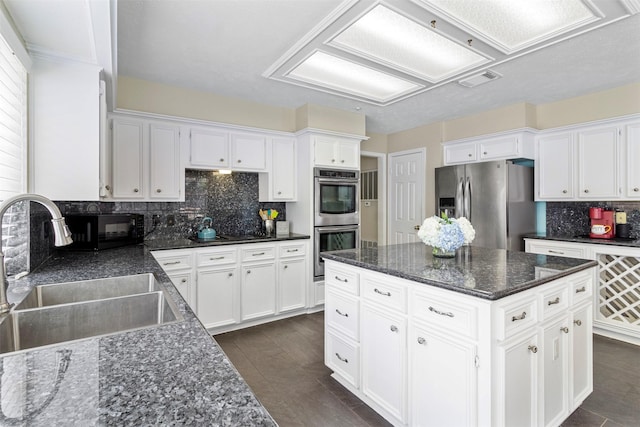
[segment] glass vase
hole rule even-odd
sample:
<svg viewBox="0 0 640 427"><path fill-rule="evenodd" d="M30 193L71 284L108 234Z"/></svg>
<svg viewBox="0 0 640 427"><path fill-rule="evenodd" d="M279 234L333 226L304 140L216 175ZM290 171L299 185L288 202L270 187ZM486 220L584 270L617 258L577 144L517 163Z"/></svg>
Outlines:
<svg viewBox="0 0 640 427"><path fill-rule="evenodd" d="M454 258L456 254L455 250L448 251L441 248L435 247L434 246L432 253L434 257L441 258Z"/></svg>

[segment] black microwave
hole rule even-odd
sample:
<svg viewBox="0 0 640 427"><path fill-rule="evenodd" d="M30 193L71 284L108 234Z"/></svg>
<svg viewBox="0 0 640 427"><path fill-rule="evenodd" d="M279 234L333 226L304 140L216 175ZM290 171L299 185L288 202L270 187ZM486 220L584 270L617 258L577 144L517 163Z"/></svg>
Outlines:
<svg viewBox="0 0 640 427"><path fill-rule="evenodd" d="M144 215L140 214L69 214L65 216L65 221L71 232L73 243L63 249L76 250L96 251L111 248L142 243L144 239Z"/></svg>

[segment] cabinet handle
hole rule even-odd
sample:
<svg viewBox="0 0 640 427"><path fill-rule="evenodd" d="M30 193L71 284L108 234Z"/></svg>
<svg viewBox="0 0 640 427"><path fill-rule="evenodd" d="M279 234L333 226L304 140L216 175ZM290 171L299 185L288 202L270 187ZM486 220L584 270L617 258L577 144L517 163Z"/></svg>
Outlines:
<svg viewBox="0 0 640 427"><path fill-rule="evenodd" d="M166 262L162 264L164 265L174 265L179 264L182 262L180 261L174 261L170 262Z"/></svg>
<svg viewBox="0 0 640 427"><path fill-rule="evenodd" d="M568 192L566 189L562 191L563 194L567 194Z"/></svg>
<svg viewBox="0 0 640 427"><path fill-rule="evenodd" d="M161 193L162 191L162 190L158 188L156 191L157 193Z"/></svg>
<svg viewBox="0 0 640 427"><path fill-rule="evenodd" d="M576 320L575 319L573 323L578 326L581 326L582 324L581 320L579 319Z"/></svg>
<svg viewBox="0 0 640 427"><path fill-rule="evenodd" d="M590 190L586 189L585 188L584 193L589 193L589 191Z"/></svg>
<svg viewBox="0 0 640 427"><path fill-rule="evenodd" d="M547 252L551 253L564 255L564 252L562 251L550 250Z"/></svg>
<svg viewBox="0 0 640 427"><path fill-rule="evenodd" d="M566 327L561 327L560 330L561 331L565 333L569 333L569 328L565 326Z"/></svg>
<svg viewBox="0 0 640 427"><path fill-rule="evenodd" d="M139 192L139 189L138 188L134 188L133 190L135 193Z"/></svg>
<svg viewBox="0 0 640 427"><path fill-rule="evenodd" d="M586 287L584 285L583 287L576 289L576 291L574 292L579 293L584 292L586 291Z"/></svg>
<svg viewBox="0 0 640 427"><path fill-rule="evenodd" d="M393 325L390 326L390 331L394 332L398 332L398 330L397 326Z"/></svg>
<svg viewBox="0 0 640 427"><path fill-rule="evenodd" d="M522 312L522 314L518 316L513 316L512 318L512 322L525 319L526 315L526 312Z"/></svg>
<svg viewBox="0 0 640 427"><path fill-rule="evenodd" d="M336 313L340 315L341 316L345 317L349 317L348 313L342 313L339 309L335 309Z"/></svg>
<svg viewBox="0 0 640 427"><path fill-rule="evenodd" d="M253 253L252 256L260 256L265 255L265 252L262 252L258 253Z"/></svg>
<svg viewBox="0 0 640 427"><path fill-rule="evenodd" d="M337 358L341 361L345 363L348 363L348 359L341 357L339 353L336 352L335 354Z"/></svg>
<svg viewBox="0 0 640 427"><path fill-rule="evenodd" d="M225 258L224 256L221 256L217 257L210 257L209 259L213 261L216 260L221 260Z"/></svg>
<svg viewBox="0 0 640 427"><path fill-rule="evenodd" d="M554 300L548 301L548 305L550 306L555 304L559 304L560 302L560 298L558 297L557 296Z"/></svg>
<svg viewBox="0 0 640 427"><path fill-rule="evenodd" d="M418 337L417 340L418 344L424 345L426 343L426 339L422 337Z"/></svg>
<svg viewBox="0 0 640 427"><path fill-rule="evenodd" d="M343 279L337 276L335 276L335 279L344 283L347 283L348 281L348 279Z"/></svg>
<svg viewBox="0 0 640 427"><path fill-rule="evenodd" d="M442 312L430 306L428 309L430 311L440 315L451 317L453 318L454 316L454 314L450 312Z"/></svg>
<svg viewBox="0 0 640 427"><path fill-rule="evenodd" d="M378 289L379 288L374 288L374 292L375 292L381 295L386 296L391 296L391 293L389 292L383 292Z"/></svg>
<svg viewBox="0 0 640 427"><path fill-rule="evenodd" d="M220 162L224 162L225 159L224 158L220 158L219 162L220 160Z"/></svg>
<svg viewBox="0 0 640 427"><path fill-rule="evenodd" d="M528 350L535 354L538 350L537 346L533 345L529 345L528 348Z"/></svg>
<svg viewBox="0 0 640 427"><path fill-rule="evenodd" d="M287 249L287 252L290 253L294 252L298 252L298 249Z"/></svg>
<svg viewBox="0 0 640 427"><path fill-rule="evenodd" d="M186 277L185 279L184 277L181 281L181 283L186 283L187 281Z"/></svg>

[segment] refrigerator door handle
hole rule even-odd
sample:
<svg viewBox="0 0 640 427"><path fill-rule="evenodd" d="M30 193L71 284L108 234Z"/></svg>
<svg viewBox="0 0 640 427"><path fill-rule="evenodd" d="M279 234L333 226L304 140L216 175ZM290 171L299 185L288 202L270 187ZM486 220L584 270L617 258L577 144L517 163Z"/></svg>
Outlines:
<svg viewBox="0 0 640 427"><path fill-rule="evenodd" d="M463 188L464 184L463 182L465 178L461 177L456 190L455 205L455 209L456 217L464 216L464 190Z"/></svg>
<svg viewBox="0 0 640 427"><path fill-rule="evenodd" d="M470 179L471 178L467 177L465 182L464 195L464 215L470 222L471 220L471 207L472 209L471 202L472 196Z"/></svg>

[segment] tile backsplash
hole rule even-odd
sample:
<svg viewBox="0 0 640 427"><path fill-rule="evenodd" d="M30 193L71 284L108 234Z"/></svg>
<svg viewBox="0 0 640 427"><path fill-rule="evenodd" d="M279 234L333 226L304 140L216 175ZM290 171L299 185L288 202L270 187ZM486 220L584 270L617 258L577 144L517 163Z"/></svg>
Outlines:
<svg viewBox="0 0 640 427"><path fill-rule="evenodd" d="M640 202L615 202L546 202L546 232L548 236L576 236L588 234L590 229L589 210L590 207L600 207L610 209L625 211L627 214L627 222L630 226L630 238L640 239Z"/></svg>

